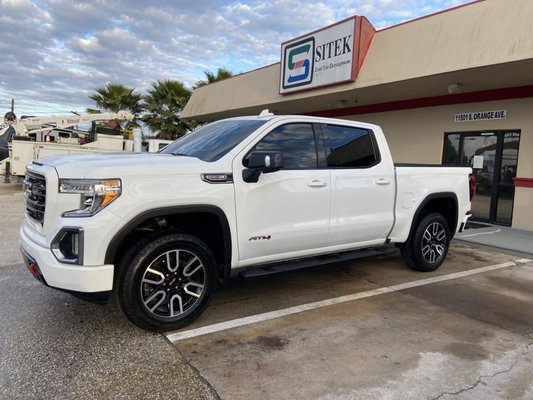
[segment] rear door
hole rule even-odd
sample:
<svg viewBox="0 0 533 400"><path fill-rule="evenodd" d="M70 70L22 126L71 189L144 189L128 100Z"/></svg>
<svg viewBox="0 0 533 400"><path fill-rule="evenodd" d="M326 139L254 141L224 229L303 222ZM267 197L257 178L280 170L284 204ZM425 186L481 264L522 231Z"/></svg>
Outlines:
<svg viewBox="0 0 533 400"><path fill-rule="evenodd" d="M291 123L276 127L256 143L253 148L236 157L233 164L239 251L241 265L251 264L307 255L326 245L329 226L330 194L330 177L328 169L319 169L315 129L311 123ZM257 183L248 183L243 181L242 172L246 167L247 155L253 150L262 151L282 151L284 156L284 168L277 172L261 174Z"/></svg>
<svg viewBox="0 0 533 400"><path fill-rule="evenodd" d="M395 190L393 166L382 160L372 131L368 129L336 125L321 124L326 163L331 175L332 200L331 204L330 232L327 246L352 245L357 243L367 245L385 240L392 227L394 218L393 213Z"/></svg>

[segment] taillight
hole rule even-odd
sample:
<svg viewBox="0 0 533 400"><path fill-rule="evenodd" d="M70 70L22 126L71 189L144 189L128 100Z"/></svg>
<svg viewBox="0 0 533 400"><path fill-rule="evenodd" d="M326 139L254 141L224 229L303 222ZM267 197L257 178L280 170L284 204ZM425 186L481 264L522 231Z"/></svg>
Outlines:
<svg viewBox="0 0 533 400"><path fill-rule="evenodd" d="M470 201L472 200L475 194L476 188L476 180L475 175L471 174L470 176L469 174L469 185Z"/></svg>

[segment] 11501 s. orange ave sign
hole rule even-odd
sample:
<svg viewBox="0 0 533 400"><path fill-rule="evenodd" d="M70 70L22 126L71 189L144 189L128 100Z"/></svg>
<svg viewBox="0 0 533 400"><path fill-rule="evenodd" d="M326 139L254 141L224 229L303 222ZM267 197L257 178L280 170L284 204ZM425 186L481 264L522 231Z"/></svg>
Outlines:
<svg viewBox="0 0 533 400"><path fill-rule="evenodd" d="M455 114L454 119L455 123L478 121L496 120L507 119L507 110L497 110L495 111L491 111L471 112Z"/></svg>

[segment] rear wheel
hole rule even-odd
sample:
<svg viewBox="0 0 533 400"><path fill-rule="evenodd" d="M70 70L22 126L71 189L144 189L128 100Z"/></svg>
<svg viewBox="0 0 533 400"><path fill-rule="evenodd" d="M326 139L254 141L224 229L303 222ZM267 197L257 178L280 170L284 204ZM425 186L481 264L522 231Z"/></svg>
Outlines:
<svg viewBox="0 0 533 400"><path fill-rule="evenodd" d="M402 257L406 264L415 270L424 271L434 271L442 264L448 252L450 240L450 233L447 220L440 213L431 213L422 218L415 228L407 242L401 248Z"/></svg>
<svg viewBox="0 0 533 400"><path fill-rule="evenodd" d="M119 269L117 293L119 306L129 320L142 328L157 331L173 330L190 324L205 310L211 298L215 284L215 260L209 248L200 240L190 235L173 232L168 232L145 239L138 245L136 250L124 259Z"/></svg>

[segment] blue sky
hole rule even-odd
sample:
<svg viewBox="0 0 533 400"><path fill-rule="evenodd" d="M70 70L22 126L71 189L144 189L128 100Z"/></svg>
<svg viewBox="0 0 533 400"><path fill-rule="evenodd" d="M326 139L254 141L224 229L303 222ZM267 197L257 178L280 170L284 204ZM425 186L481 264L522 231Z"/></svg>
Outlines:
<svg viewBox="0 0 533 400"><path fill-rule="evenodd" d="M72 111L84 112L85 108L95 106L88 97L95 89L111 82L136 88L139 93L144 93L153 81L170 79L182 81L189 88L204 75L204 70L214 71L219 67L226 67L236 74L278 62L282 42L354 15L365 15L377 30L472 1L470 0L329 0L325 2L282 0L260 1L182 0L90 0L78 2L69 0L0 0L0 116L9 111L11 98L15 98L15 111L17 115L63 114Z"/></svg>

